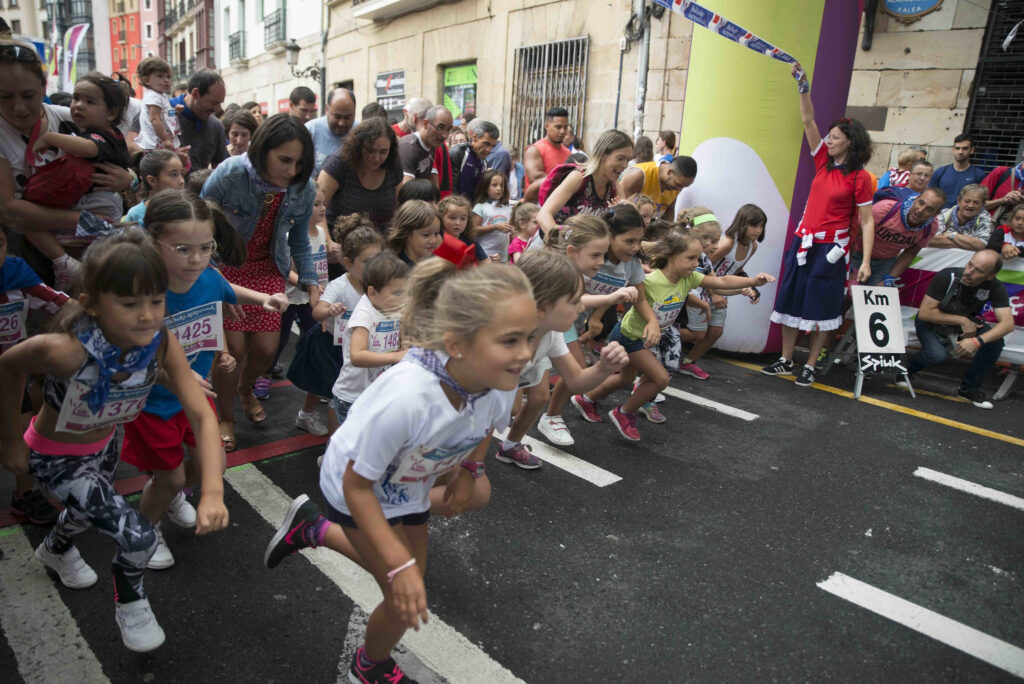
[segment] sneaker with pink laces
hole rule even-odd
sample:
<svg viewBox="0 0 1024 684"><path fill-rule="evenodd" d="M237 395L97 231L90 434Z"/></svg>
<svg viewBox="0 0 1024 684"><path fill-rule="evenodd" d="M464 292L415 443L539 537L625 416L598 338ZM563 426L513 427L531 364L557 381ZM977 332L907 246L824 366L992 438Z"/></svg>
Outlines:
<svg viewBox="0 0 1024 684"><path fill-rule="evenodd" d="M536 469L541 467L541 463L540 459L532 454L528 446L518 443L506 450L503 446L499 445L495 458L503 463L512 463L523 469Z"/></svg>
<svg viewBox="0 0 1024 684"><path fill-rule="evenodd" d="M679 373L688 375L700 380L706 380L711 376L695 363L691 362L692 363L681 364L678 370Z"/></svg>
<svg viewBox="0 0 1024 684"><path fill-rule="evenodd" d="M589 422L594 423L602 422L603 418L600 413L600 408L598 402L589 400L583 394L578 394L571 397L571 402L578 410L583 418Z"/></svg>
<svg viewBox="0 0 1024 684"><path fill-rule="evenodd" d="M665 423L667 419L654 402L649 402L642 405L638 411L639 414L642 415L650 422L658 424Z"/></svg>
<svg viewBox="0 0 1024 684"><path fill-rule="evenodd" d="M620 407L616 407L608 413L613 423L623 437L631 441L640 441L641 437L636 424L637 419L635 414L629 414L621 411Z"/></svg>

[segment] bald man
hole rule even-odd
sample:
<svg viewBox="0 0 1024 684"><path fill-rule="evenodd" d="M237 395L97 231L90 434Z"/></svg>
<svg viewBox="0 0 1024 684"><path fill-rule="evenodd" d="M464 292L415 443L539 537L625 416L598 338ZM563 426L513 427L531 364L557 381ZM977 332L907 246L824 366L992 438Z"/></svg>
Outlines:
<svg viewBox="0 0 1024 684"><path fill-rule="evenodd" d="M309 121L305 125L313 140L315 152L315 165L313 173L313 179L317 177L324 161L329 155L340 147L343 140L355 123L356 98L352 92L346 88L339 87L332 90L327 97L327 108L324 116Z"/></svg>

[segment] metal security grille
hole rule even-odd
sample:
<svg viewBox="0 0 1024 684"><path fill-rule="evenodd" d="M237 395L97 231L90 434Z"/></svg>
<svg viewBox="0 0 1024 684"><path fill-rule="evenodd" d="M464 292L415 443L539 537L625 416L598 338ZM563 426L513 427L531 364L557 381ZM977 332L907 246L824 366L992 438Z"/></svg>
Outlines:
<svg viewBox="0 0 1024 684"><path fill-rule="evenodd" d="M513 90L509 136L511 144L522 150L543 136L544 111L554 106L563 106L568 110L570 122L576 131L581 131L584 123L586 96L586 84L589 44L589 36L567 40L550 42L516 49L513 82Z"/></svg>
<svg viewBox="0 0 1024 684"><path fill-rule="evenodd" d="M1020 31L1007 50L1003 52L1002 43L1017 21L1024 19L1024 0L996 0L992 3L966 121L966 131L973 136L976 147L974 162L985 169L1010 165L1019 160L1024 149L1024 31Z"/></svg>

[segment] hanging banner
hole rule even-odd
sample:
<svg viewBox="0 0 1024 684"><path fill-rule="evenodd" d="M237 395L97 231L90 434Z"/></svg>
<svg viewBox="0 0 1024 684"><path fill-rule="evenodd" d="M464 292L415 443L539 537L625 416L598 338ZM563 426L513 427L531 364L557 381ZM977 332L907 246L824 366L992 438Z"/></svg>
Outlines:
<svg viewBox="0 0 1024 684"><path fill-rule="evenodd" d="M49 57L47 69L47 92L50 93L60 89L60 71L59 66L60 62L59 58L60 50L60 38L57 26L55 11L51 23Z"/></svg>
<svg viewBox="0 0 1024 684"><path fill-rule="evenodd" d="M64 37L62 73L61 78L62 90L69 93L73 92L74 84L77 79L77 59L79 47L85 42L85 37L90 25L86 23L72 26L66 32Z"/></svg>

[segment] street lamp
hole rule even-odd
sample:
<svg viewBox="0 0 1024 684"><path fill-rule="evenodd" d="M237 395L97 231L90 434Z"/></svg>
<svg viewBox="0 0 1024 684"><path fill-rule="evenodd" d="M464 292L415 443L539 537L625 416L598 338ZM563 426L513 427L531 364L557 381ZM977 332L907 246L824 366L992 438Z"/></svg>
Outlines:
<svg viewBox="0 0 1024 684"><path fill-rule="evenodd" d="M319 60L315 61L312 65L303 69L296 69L299 54L301 48L293 38L285 46L287 63L294 78L311 78L319 83L321 76L321 66Z"/></svg>

